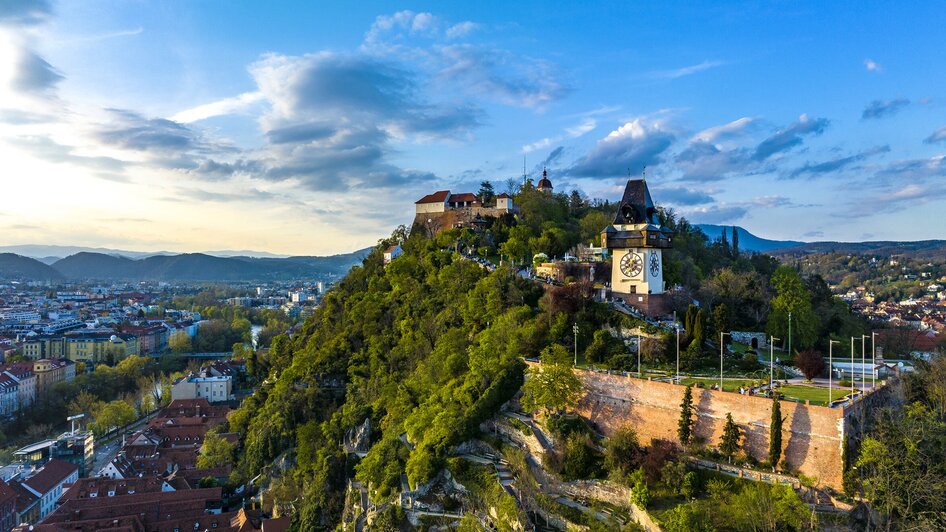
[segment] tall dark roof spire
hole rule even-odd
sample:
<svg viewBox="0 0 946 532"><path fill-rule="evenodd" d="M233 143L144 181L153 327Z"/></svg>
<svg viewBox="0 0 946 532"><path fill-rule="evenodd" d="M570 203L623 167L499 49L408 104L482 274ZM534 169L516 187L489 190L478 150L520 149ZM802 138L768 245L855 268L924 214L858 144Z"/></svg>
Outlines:
<svg viewBox="0 0 946 532"><path fill-rule="evenodd" d="M647 186L646 182L643 178L635 180L628 180L626 187L613 223L618 224L659 224L657 217L657 212Z"/></svg>
<svg viewBox="0 0 946 532"><path fill-rule="evenodd" d="M548 178L547 169L545 166L543 169L542 179L538 182L537 189L541 191L545 191L552 192L553 188L551 181Z"/></svg>

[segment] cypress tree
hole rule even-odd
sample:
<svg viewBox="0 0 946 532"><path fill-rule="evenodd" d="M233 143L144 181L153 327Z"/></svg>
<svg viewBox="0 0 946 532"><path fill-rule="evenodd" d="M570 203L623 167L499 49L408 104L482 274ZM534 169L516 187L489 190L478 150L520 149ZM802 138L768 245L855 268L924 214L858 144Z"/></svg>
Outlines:
<svg viewBox="0 0 946 532"><path fill-rule="evenodd" d="M727 413L727 419L719 447L720 451L727 457L727 460L731 463L733 457L738 450L740 444L741 432L739 426L734 421L730 413Z"/></svg>
<svg viewBox="0 0 946 532"><path fill-rule="evenodd" d="M732 226L732 253L735 257L739 257L739 243L738 230L736 226Z"/></svg>
<svg viewBox="0 0 946 532"><path fill-rule="evenodd" d="M773 401L770 425L770 435L769 460L774 471L775 471L781 458L782 450L782 427L784 419L781 415L780 408L780 402L776 393L773 397Z"/></svg>
<svg viewBox="0 0 946 532"><path fill-rule="evenodd" d="M693 330L692 334L693 340L698 346L702 346L704 342L704 333L705 329L704 320L704 312L701 308L696 314L693 325Z"/></svg>
<svg viewBox="0 0 946 532"><path fill-rule="evenodd" d="M685 446L689 444L691 440L693 427L694 423L693 416L692 386L687 386L685 390L682 402L680 406L680 418L678 424L678 437L682 445Z"/></svg>

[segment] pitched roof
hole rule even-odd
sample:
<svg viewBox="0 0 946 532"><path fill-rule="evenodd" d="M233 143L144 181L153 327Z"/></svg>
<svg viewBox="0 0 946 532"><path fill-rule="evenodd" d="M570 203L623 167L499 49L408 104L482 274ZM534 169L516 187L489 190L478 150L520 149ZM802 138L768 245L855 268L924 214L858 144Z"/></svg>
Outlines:
<svg viewBox="0 0 946 532"><path fill-rule="evenodd" d="M502 199L511 197L506 193L501 193L495 197L497 197L497 199Z"/></svg>
<svg viewBox="0 0 946 532"><path fill-rule="evenodd" d="M465 193L451 194L449 200L450 203L469 202L479 202L478 198L474 193Z"/></svg>
<svg viewBox="0 0 946 532"><path fill-rule="evenodd" d="M59 484L79 469L78 465L58 459L52 459L43 466L36 474L21 483L39 493L44 494L49 492Z"/></svg>
<svg viewBox="0 0 946 532"><path fill-rule="evenodd" d="M441 203L445 202L450 195L450 190L444 190L442 191L438 191L427 195L423 197L419 200L415 202L415 204L434 203Z"/></svg>
<svg viewBox="0 0 946 532"><path fill-rule="evenodd" d="M645 181L642 179L628 180L627 184L613 223L616 224L634 224L645 223L658 224L654 204Z"/></svg>

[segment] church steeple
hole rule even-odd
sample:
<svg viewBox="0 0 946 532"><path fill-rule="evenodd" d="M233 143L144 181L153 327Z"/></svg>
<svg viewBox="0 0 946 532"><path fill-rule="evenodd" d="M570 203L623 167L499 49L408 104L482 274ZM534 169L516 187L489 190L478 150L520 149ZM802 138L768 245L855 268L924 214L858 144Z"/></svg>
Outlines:
<svg viewBox="0 0 946 532"><path fill-rule="evenodd" d="M542 192L546 192L550 194L553 192L553 187L551 181L548 179L547 168L543 168L542 179L538 182L537 189Z"/></svg>

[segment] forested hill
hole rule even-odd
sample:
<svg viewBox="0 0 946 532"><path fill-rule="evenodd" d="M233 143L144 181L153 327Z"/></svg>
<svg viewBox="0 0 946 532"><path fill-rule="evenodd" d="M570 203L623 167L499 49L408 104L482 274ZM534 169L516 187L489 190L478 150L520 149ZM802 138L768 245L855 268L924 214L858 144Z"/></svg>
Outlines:
<svg viewBox="0 0 946 532"><path fill-rule="evenodd" d="M37 260L10 253L0 253L0 280L23 280L34 281L57 280L62 278L61 274L47 265Z"/></svg>
<svg viewBox="0 0 946 532"><path fill-rule="evenodd" d="M367 249L351 253L324 257L304 256L282 258L220 257L198 253L171 255L158 255L137 259L99 253L81 252L55 262L51 267L69 279L120 280L203 281L231 281L285 279L317 276L326 274L342 275L353 265L359 263L367 253Z"/></svg>
<svg viewBox="0 0 946 532"><path fill-rule="evenodd" d="M624 344L606 329L628 319L592 297L591 285L581 282L549 288L524 279L508 262L529 263L536 252L561 256L579 243L594 242L613 217L613 207L604 202L587 203L578 195L542 194L527 184L514 198L521 213L488 220L483 230L449 229L429 238L422 228L412 232L402 227L327 293L322 304L295 335L276 337L269 352L248 360L250 375L263 385L230 418L227 430L243 435L233 480L234 485L271 470L269 464L291 463L290 470L274 476L267 492L276 505L294 514L298 530L333 529L340 522L349 475L371 487L373 501L399 492L402 473L413 487L442 471L451 448L476 434L478 425L518 391L523 381L523 356L571 360L574 324L578 324L577 348L583 360L604 367L627 370L633 364ZM721 331L764 329L771 320L773 334L782 334L787 311L795 311L797 344L810 346L819 330L845 326L843 312L836 321L819 322L812 305L832 305L831 295L817 281L805 286L793 268L781 267L770 256L737 254L723 243L712 243L698 230L669 211L661 211L662 223L675 231L674 249L664 256L667 283L681 285L680 310L685 310L696 294L713 305L712 317L691 319L684 340L691 343L680 363L689 368L718 367L718 355L701 340ZM350 430L371 420L370 449L361 461L346 453L342 444ZM669 332L651 343L646 356L656 364L672 364ZM504 259L505 265L491 271L455 250ZM381 254L385 246L403 240L404 255L385 266Z"/></svg>

